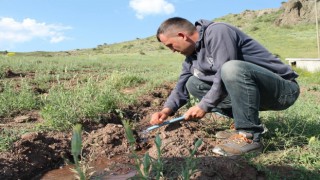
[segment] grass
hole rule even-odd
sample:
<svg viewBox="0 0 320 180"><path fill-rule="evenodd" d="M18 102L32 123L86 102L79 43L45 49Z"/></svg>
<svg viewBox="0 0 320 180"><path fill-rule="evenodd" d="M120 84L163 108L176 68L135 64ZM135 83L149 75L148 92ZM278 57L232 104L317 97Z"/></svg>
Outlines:
<svg viewBox="0 0 320 180"><path fill-rule="evenodd" d="M19 55L10 57L6 57L0 56L0 125L7 118L13 117L17 114L33 110L39 111L44 121L36 126L34 130L70 130L74 124L86 121L100 121L101 115L112 112L118 112L118 110L127 105L136 103L137 98L164 83L174 81L178 75L181 61L183 57L177 54L168 54L168 51L163 50L154 52L143 55L139 53L86 56L79 55L79 56L66 57L56 56L51 57L37 56L23 56ZM13 132L5 131L1 131L1 140L0 147L1 151L7 150L19 135L15 136L11 136ZM130 88L130 92L125 90Z"/></svg>
<svg viewBox="0 0 320 180"><path fill-rule="evenodd" d="M281 10L270 13L258 16L258 14L253 12L251 16L247 16L243 15L231 14L218 18L214 19L214 21L221 22L226 22L234 25L238 27L262 44L273 53L279 55L282 60L286 58L293 57L298 57L317 58L317 36L316 29L315 25L311 24L299 24L292 26L287 25L285 26L277 26L274 22L279 16L282 12Z"/></svg>
<svg viewBox="0 0 320 180"><path fill-rule="evenodd" d="M161 54L157 52L149 55L133 54L99 55L86 58L81 56L69 57L64 58L58 57L25 57L18 56L4 59L1 70L3 75L9 70L16 74L22 74L22 76L11 77L7 78L3 76L0 86L3 91L0 97L1 101L0 108L0 116L9 116L19 111L28 110L39 110L45 122L39 126L50 129L61 130L66 130L71 128L73 124L81 122L87 119L99 121L99 114L111 112L128 104L134 104L138 97L165 82L173 81L179 72L174 69L178 68L181 61L176 59L184 59L179 55L175 55L168 58L167 53ZM129 93L124 90L127 88L134 89L134 92Z"/></svg>
<svg viewBox="0 0 320 180"><path fill-rule="evenodd" d="M31 88L25 81L21 81L21 82L17 88L14 84L15 83L9 82L5 82L1 84L3 89L1 93L0 100L0 112L0 116L3 115L8 115L24 110L29 110L38 109L41 103L38 99L38 97L32 92Z"/></svg>
<svg viewBox="0 0 320 180"><path fill-rule="evenodd" d="M16 131L18 130L10 129L4 129L0 131L0 153L1 151L5 151L9 149L10 149L12 142L13 142L19 139L19 135L21 135L21 132Z"/></svg>
<svg viewBox="0 0 320 180"><path fill-rule="evenodd" d="M294 105L287 110L276 112L271 111L267 112L263 112L260 114L263 124L264 122L270 131L264 136L265 153L252 159L256 167L262 168L264 172L269 172L269 177L278 177L282 179L286 177L280 177L280 171L280 167L288 167L294 173L287 177L300 179L313 179L319 176L319 169L320 157L319 151L320 143L319 138L320 116L320 106L318 102L320 97L320 91L316 88L308 90L304 85L306 82L301 82L302 91L300 97ZM273 168L278 166L278 170ZM279 169L279 175L276 175Z"/></svg>

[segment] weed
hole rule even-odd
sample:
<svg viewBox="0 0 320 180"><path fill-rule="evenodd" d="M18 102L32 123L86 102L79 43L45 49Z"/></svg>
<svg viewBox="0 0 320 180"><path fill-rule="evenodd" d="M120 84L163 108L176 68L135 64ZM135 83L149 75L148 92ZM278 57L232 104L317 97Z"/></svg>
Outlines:
<svg viewBox="0 0 320 180"><path fill-rule="evenodd" d="M195 97L191 95L190 94L190 98L185 106L187 107L185 108L192 108L190 107L194 106L199 103L199 99L198 99Z"/></svg>
<svg viewBox="0 0 320 180"><path fill-rule="evenodd" d="M146 81L143 77L133 74L129 74L121 72L113 72L110 78L110 82L112 83L114 88L121 89L119 88L133 87L143 83Z"/></svg>
<svg viewBox="0 0 320 180"><path fill-rule="evenodd" d="M12 143L18 139L20 134L22 133L18 131L17 131L13 129L14 130L10 129L0 129L0 152L8 150L11 147Z"/></svg>
<svg viewBox="0 0 320 180"><path fill-rule="evenodd" d="M116 109L117 97L117 92L107 87L103 89L98 88L94 83L92 79L89 79L85 86L77 86L71 90L65 89L61 87L54 89L50 90L49 94L46 98L45 105L41 110L41 115L47 120L43 126L47 126L49 128L62 129L66 129L70 128L74 124L80 122L85 119L89 118L98 120L98 115L104 112L109 112Z"/></svg>
<svg viewBox="0 0 320 180"><path fill-rule="evenodd" d="M32 91L30 87L27 83L23 81L21 84L16 85L16 88L12 82L4 82L3 84L2 91L0 94L0 116L5 116L13 113L19 111L27 110L38 109L41 103L41 102Z"/></svg>

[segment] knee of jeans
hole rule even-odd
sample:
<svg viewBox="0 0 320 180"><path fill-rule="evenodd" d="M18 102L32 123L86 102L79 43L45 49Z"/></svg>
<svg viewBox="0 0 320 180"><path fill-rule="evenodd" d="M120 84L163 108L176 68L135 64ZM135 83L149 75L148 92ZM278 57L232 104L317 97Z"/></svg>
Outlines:
<svg viewBox="0 0 320 180"><path fill-rule="evenodd" d="M239 75L240 65L239 63L242 61L235 60L231 60L223 64L222 68L221 69L221 77L224 82L229 81L231 81L235 79Z"/></svg>
<svg viewBox="0 0 320 180"><path fill-rule="evenodd" d="M186 83L186 87L189 93L194 96L194 91L195 87L193 86L195 86L192 80L193 77L190 77Z"/></svg>

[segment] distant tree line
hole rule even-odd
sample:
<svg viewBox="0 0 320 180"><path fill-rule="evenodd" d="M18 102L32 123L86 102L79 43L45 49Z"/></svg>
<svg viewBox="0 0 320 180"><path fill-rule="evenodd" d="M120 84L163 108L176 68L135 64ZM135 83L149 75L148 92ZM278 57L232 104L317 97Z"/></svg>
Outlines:
<svg viewBox="0 0 320 180"><path fill-rule="evenodd" d="M4 51L0 51L0 54L7 55L8 53L8 51L6 50Z"/></svg>

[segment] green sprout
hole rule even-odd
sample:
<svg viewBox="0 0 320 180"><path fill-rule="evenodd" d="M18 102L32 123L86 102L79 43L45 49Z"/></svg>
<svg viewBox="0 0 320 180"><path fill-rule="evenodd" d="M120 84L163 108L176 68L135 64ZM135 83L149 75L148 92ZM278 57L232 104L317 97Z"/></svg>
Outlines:
<svg viewBox="0 0 320 180"><path fill-rule="evenodd" d="M81 134L82 132L82 126L79 124L78 124L73 127L73 133L71 143L71 153L72 153L76 168L76 172L78 173L79 177L80 180L85 180L85 175L80 166L79 159L80 154L81 156L82 142Z"/></svg>

